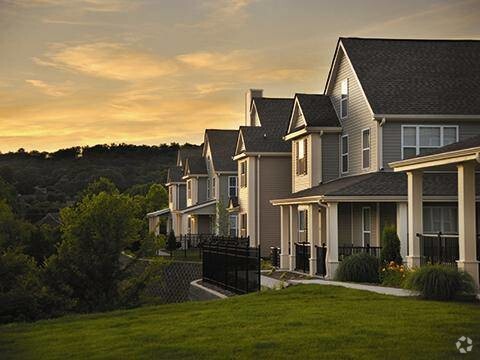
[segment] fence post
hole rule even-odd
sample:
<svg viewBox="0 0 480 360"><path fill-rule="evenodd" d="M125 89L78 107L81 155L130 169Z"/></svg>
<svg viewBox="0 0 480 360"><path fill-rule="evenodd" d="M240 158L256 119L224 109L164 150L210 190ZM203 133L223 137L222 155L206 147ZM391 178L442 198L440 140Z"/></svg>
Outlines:
<svg viewBox="0 0 480 360"><path fill-rule="evenodd" d="M260 245L259 243L257 252L258 262L258 284L257 291L260 291L261 289L261 254L261 250Z"/></svg>

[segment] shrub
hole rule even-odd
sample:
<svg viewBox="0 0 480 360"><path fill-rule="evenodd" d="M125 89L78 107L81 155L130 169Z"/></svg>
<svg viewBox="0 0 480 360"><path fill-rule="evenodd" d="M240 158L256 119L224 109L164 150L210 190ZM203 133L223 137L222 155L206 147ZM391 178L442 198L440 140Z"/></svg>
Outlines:
<svg viewBox="0 0 480 360"><path fill-rule="evenodd" d="M457 268L443 265L425 265L416 270L411 272L407 277L405 283L405 287L420 292L421 296L426 299L443 300L450 300L461 294L469 294L473 293L475 288L473 279L468 273L460 271Z"/></svg>
<svg viewBox="0 0 480 360"><path fill-rule="evenodd" d="M382 245L382 248L380 256L380 262L383 264L387 264L393 261L397 264L402 264L402 258L400 254L400 241L397 234L395 226L386 226L382 232L382 237L381 241Z"/></svg>
<svg viewBox="0 0 480 360"><path fill-rule="evenodd" d="M359 253L346 257L340 264L335 275L335 279L341 281L359 282L368 283L379 283L379 263L377 258L369 254L363 253Z"/></svg>
<svg viewBox="0 0 480 360"><path fill-rule="evenodd" d="M406 278L410 270L403 265L394 263L393 261L387 265L381 268L380 277L381 284L385 286L398 287L403 287Z"/></svg>
<svg viewBox="0 0 480 360"><path fill-rule="evenodd" d="M177 244L175 235L173 231L174 230L171 230L168 236L166 245L166 249L170 251L176 250L177 248Z"/></svg>

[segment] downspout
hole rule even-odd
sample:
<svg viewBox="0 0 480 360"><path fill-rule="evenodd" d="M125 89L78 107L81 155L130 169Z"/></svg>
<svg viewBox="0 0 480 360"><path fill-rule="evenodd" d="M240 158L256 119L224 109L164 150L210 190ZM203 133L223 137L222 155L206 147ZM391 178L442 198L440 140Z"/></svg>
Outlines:
<svg viewBox="0 0 480 360"><path fill-rule="evenodd" d="M256 168L257 166L256 196L256 200L257 204L256 209L256 219L257 217L256 224L256 239L257 245L260 245L260 193L260 161L261 155L257 155L257 161Z"/></svg>

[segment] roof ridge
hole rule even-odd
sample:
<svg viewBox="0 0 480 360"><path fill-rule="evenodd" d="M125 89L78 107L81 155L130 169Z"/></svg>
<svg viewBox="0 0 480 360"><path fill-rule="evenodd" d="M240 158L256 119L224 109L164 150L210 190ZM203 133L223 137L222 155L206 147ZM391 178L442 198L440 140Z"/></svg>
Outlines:
<svg viewBox="0 0 480 360"><path fill-rule="evenodd" d="M396 38L366 37L339 37L339 40L347 39L354 40L359 40L386 41L410 41L415 42L413 41L424 42L480 42L480 39L440 39L418 38Z"/></svg>

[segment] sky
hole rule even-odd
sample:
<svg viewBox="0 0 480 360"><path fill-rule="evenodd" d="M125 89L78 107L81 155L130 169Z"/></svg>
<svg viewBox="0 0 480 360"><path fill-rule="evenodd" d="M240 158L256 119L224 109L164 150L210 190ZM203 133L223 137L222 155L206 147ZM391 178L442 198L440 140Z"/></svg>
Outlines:
<svg viewBox="0 0 480 360"><path fill-rule="evenodd" d="M7 152L19 149L49 151L72 146L111 143L155 144L175 142L202 143L204 128L235 128L244 123L244 93L249 88L264 88L264 95L271 97L292 97L295 92L322 94L338 36L409 38L443 38L480 39L480 0L454 1L420 0L387 1L367 0L204 0L0 0L0 152Z"/></svg>

